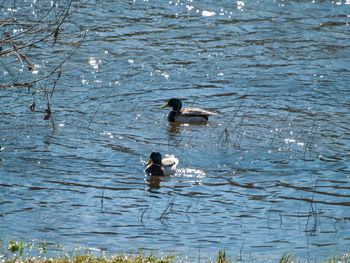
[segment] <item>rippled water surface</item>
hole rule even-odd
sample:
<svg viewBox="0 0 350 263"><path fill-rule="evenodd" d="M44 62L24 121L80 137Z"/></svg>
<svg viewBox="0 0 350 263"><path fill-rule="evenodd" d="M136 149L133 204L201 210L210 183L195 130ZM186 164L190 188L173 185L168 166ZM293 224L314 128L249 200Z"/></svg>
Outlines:
<svg viewBox="0 0 350 263"><path fill-rule="evenodd" d="M28 107L33 101L32 91L43 87L1 89L0 124L1 155L0 172L0 233L3 239L42 241L104 249L109 253L141 248L175 252L192 257L192 261L199 262L203 258L215 257L220 249L237 258L279 258L283 252L291 251L304 260L317 260L348 251L350 243L350 130L350 1L200 1L194 0L102 1L94 0L74 12L64 30L89 30L82 45L66 64L50 101L55 130L50 121L43 121L46 99L45 95L35 95L37 109L32 113ZM171 126L166 119L168 110L160 108L168 99L175 96L183 98L183 105L203 108L216 113L206 125ZM144 164L153 149L173 154L180 160L176 174L165 178L150 178L144 175ZM32 48L28 55L31 60L40 65L51 56L60 56L60 52L51 53L48 44L45 48ZM4 66L11 57L2 56L0 77L6 84L11 78ZM56 44L63 50L66 39L61 38ZM7 1L3 1L2 11L7 10ZM11 15L9 11L1 13L6 18ZM9 67L12 74L19 69Z"/></svg>

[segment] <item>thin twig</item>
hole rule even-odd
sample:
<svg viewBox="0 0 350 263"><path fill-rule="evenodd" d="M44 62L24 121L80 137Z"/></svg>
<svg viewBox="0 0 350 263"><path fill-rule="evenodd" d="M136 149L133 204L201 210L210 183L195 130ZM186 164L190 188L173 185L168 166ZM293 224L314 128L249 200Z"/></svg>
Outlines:
<svg viewBox="0 0 350 263"><path fill-rule="evenodd" d="M83 36L83 39L78 42L78 44L70 55L69 55L51 71L51 72L40 78L29 82L23 83L16 83L0 85L0 88L11 88L18 87L16 88L23 87L30 87L39 82L43 80L48 78L57 72L59 68L60 68L74 55L85 39L86 35L86 31Z"/></svg>
<svg viewBox="0 0 350 263"><path fill-rule="evenodd" d="M303 159L305 160L307 150L308 152L309 150L310 148L311 150L311 146L314 140L315 136L317 132L317 127L315 128L316 125L315 125L317 117L316 115L313 120L313 123L311 128L309 137L308 138L304 148Z"/></svg>
<svg viewBox="0 0 350 263"><path fill-rule="evenodd" d="M311 214L313 216L314 220L314 225L312 230L310 231L315 232L316 230L317 220L316 215L317 217L317 214L314 209L313 204L314 197L316 190L318 181L318 177L317 179L313 190L313 194L310 202L310 216L308 216L306 224L306 231L308 231L308 226Z"/></svg>
<svg viewBox="0 0 350 263"><path fill-rule="evenodd" d="M90 120L88 125L87 128L88 130L90 126L97 113L102 105L103 104L104 104L107 99L111 95L114 90L113 87L110 92L108 94L98 106Z"/></svg>
<svg viewBox="0 0 350 263"><path fill-rule="evenodd" d="M106 190L103 190L101 197L101 208L100 209L102 213L104 212L103 207L104 209L104 191Z"/></svg>

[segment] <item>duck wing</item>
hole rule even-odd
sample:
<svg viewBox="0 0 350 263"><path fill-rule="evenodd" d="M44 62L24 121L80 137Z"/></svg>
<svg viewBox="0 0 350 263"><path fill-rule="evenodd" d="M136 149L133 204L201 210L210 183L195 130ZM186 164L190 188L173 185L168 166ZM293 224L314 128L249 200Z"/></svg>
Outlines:
<svg viewBox="0 0 350 263"><path fill-rule="evenodd" d="M182 110L181 109L181 114L187 116L203 116L207 117L211 115L215 115L215 113L209 112L209 111L198 108L193 107L189 107Z"/></svg>
<svg viewBox="0 0 350 263"><path fill-rule="evenodd" d="M170 167L174 166L175 169L176 167L179 162L179 160L173 155L165 155L163 159L162 160L162 166L166 167Z"/></svg>
<svg viewBox="0 0 350 263"><path fill-rule="evenodd" d="M176 167L179 162L179 160L173 155L165 155L163 159L162 160L162 168L164 175L172 175L176 173Z"/></svg>

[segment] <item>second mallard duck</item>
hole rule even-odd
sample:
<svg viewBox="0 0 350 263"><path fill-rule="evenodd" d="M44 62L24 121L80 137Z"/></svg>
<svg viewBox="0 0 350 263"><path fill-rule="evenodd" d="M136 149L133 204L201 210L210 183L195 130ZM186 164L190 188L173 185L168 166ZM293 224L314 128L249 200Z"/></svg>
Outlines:
<svg viewBox="0 0 350 263"><path fill-rule="evenodd" d="M169 113L167 117L169 122L184 123L206 122L207 122L210 115L214 115L216 114L202 109L191 107L185 108L181 110L182 106L182 101L178 98L171 98L166 104L161 107L163 108L168 107L172 107L172 109L170 113Z"/></svg>
<svg viewBox="0 0 350 263"><path fill-rule="evenodd" d="M148 165L145 171L148 175L156 175L160 176L167 175L171 175L175 173L176 171L176 167L179 162L179 160L173 155L165 155L163 159L162 156L159 152L155 151L153 151L150 156L148 162L144 165Z"/></svg>

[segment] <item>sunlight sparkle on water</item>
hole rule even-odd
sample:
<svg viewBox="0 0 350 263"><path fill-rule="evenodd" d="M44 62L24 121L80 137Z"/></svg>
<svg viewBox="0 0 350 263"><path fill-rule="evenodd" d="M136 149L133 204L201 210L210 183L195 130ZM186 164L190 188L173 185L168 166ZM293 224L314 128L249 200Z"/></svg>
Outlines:
<svg viewBox="0 0 350 263"><path fill-rule="evenodd" d="M90 57L89 62L89 63L94 69L98 69L98 63L96 59L92 57Z"/></svg>
<svg viewBox="0 0 350 263"><path fill-rule="evenodd" d="M15 34L25 31L23 29L13 29L13 34Z"/></svg>
<svg viewBox="0 0 350 263"><path fill-rule="evenodd" d="M196 178L204 178L206 174L205 173L203 170L196 169L190 168L182 168L177 170L178 173L185 177Z"/></svg>
<svg viewBox="0 0 350 263"><path fill-rule="evenodd" d="M213 16L216 14L215 12L211 11L203 10L202 12L202 16L208 17Z"/></svg>
<svg viewBox="0 0 350 263"><path fill-rule="evenodd" d="M243 6L244 8L245 4L243 1L238 1L236 2L237 4L237 9L241 11L243 11Z"/></svg>
<svg viewBox="0 0 350 263"><path fill-rule="evenodd" d="M186 178L194 178L192 179L186 180L186 182L191 183L199 184L200 185L202 184L202 180L201 179L205 178L205 172L201 170L189 168L183 168L177 170L177 174Z"/></svg>
<svg viewBox="0 0 350 263"><path fill-rule="evenodd" d="M285 139L285 143L288 143L286 144L290 143L294 143L297 141L294 139Z"/></svg>
<svg viewBox="0 0 350 263"><path fill-rule="evenodd" d="M186 7L190 12L194 7L194 6L186 5Z"/></svg>
<svg viewBox="0 0 350 263"><path fill-rule="evenodd" d="M38 74L39 72L38 68L41 68L41 66L37 64L35 64L34 67L36 69L32 70L32 74Z"/></svg>

